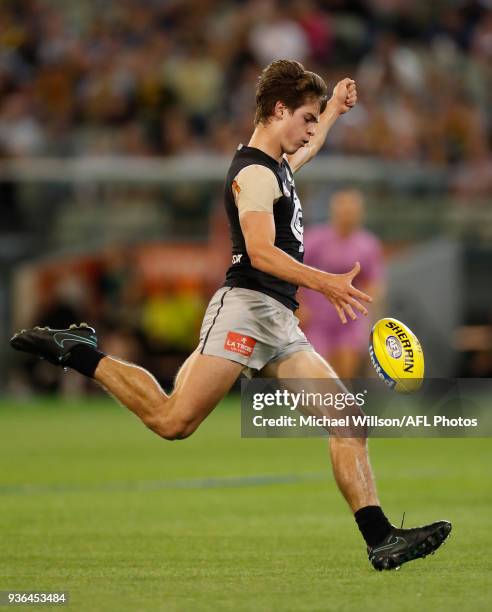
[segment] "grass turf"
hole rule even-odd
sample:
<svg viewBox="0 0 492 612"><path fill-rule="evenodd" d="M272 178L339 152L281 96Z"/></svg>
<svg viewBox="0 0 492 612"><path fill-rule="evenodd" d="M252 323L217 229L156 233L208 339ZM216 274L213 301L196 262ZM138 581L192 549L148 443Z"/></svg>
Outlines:
<svg viewBox="0 0 492 612"><path fill-rule="evenodd" d="M378 610L490 610L492 603L490 580L492 539L490 526L492 441L488 439L425 439L371 440L371 454L385 511L396 524L406 510L406 527L444 517L454 521L454 531L448 544L434 556L405 565L399 572L376 573L368 563L360 534L331 477L324 439L241 439L238 399L227 399L189 440L170 443L158 439L115 403L99 399L67 403L58 400L0 401L2 484L0 488L0 590L69 590L73 610L253 611Z"/></svg>

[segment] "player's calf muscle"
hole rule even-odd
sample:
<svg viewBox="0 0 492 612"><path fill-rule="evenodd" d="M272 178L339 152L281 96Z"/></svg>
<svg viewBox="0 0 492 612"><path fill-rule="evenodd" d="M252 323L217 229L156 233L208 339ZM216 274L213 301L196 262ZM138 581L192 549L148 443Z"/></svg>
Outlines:
<svg viewBox="0 0 492 612"><path fill-rule="evenodd" d="M141 367L112 358L105 358L100 363L95 374L96 380L102 384L107 391L138 416L149 429L164 439L173 440L186 438L197 428L192 419L187 418L183 415L175 413L176 396L168 397L151 374Z"/></svg>
<svg viewBox="0 0 492 612"><path fill-rule="evenodd" d="M179 415L174 415L173 406L176 402L176 396L168 397L164 392L155 378L148 372L141 367L112 358L105 358L100 363L96 371L95 378L99 382L125 406L135 413L148 428L162 438L169 440L178 440L189 436L196 428L191 428L191 422Z"/></svg>
<svg viewBox="0 0 492 612"><path fill-rule="evenodd" d="M242 366L226 360L204 356L195 353L185 362L178 375L175 388L170 396L166 395L154 377L141 367L108 357L101 360L95 373L95 379L111 394L125 406L137 415L147 427L164 439L172 440L183 439L192 434L228 391L239 374Z"/></svg>
<svg viewBox="0 0 492 612"><path fill-rule="evenodd" d="M141 367L118 360L111 357L105 357L99 364L95 373L95 379L113 396L145 422L153 418L161 405L166 402L168 398L154 377Z"/></svg>

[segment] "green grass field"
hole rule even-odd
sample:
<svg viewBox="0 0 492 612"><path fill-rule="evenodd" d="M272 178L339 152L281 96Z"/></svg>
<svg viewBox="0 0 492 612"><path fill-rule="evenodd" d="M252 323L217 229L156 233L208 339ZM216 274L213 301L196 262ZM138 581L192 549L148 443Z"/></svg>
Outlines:
<svg viewBox="0 0 492 612"><path fill-rule="evenodd" d="M448 543L433 556L406 565L398 572L375 573L367 561L364 544L332 479L324 439L240 439L239 401L233 398L224 402L189 440L169 443L156 438L118 404L98 398L71 404L53 400L26 403L3 400L0 405L2 483L0 487L0 590L69 590L72 610L256 611L383 610L489 610L492 606L491 573L492 439L424 439L372 440L371 453L385 512L397 524L406 510L406 527L444 517L453 521L455 529Z"/></svg>

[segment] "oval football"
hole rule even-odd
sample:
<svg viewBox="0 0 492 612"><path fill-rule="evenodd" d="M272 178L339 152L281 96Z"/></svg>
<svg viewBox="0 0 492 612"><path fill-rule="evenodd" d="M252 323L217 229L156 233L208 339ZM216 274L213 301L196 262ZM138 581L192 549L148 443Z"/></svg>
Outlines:
<svg viewBox="0 0 492 612"><path fill-rule="evenodd" d="M424 374L424 355L419 341L413 332L403 323L393 318L385 318L378 321L372 328L369 346L371 360L378 374L388 386L399 392L410 393L418 390L422 386Z"/></svg>

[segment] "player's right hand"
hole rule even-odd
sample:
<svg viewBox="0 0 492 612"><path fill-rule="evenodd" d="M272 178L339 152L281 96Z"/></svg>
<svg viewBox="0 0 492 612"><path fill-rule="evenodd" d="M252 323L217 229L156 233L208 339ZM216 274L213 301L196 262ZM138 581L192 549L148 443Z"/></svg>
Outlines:
<svg viewBox="0 0 492 612"><path fill-rule="evenodd" d="M337 274L325 273L323 286L320 290L334 306L342 323L347 324L347 315L354 321L357 317L355 310L367 317L368 312L366 308L360 301L371 303L373 298L352 286L352 281L360 271L360 263L356 262L353 268L349 272L342 274Z"/></svg>
<svg viewBox="0 0 492 612"><path fill-rule="evenodd" d="M344 114L354 107L357 102L357 87L355 81L350 78L345 78L337 83L333 90L332 99L336 104L340 115Z"/></svg>

